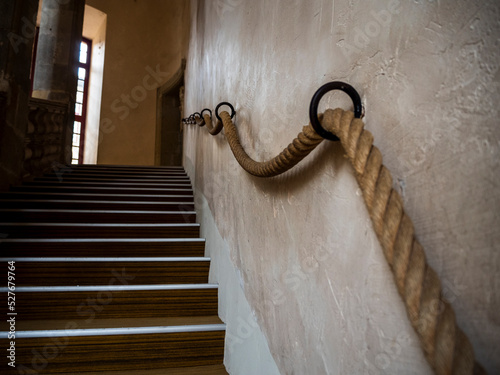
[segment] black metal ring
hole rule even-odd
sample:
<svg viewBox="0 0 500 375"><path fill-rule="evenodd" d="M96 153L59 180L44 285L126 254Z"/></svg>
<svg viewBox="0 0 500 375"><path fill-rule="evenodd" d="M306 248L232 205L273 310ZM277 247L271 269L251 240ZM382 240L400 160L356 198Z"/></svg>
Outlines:
<svg viewBox="0 0 500 375"><path fill-rule="evenodd" d="M338 81L333 81L320 87L313 96L310 104L309 113L310 120L313 127L318 134L324 138L333 141L337 141L340 139L330 132L327 131L322 127L317 115L319 103L322 97L328 92L334 90L339 90L343 91L349 95L353 102L354 108L354 114L356 118L361 118L363 109L361 99L356 90L350 85L346 83Z"/></svg>
<svg viewBox="0 0 500 375"><path fill-rule="evenodd" d="M219 121L222 121L218 113L218 110L221 106L226 105L230 107L231 109L231 116L229 117L233 118L235 114L235 112L234 107L228 102L222 102L218 104L215 110L216 116Z"/></svg>
<svg viewBox="0 0 500 375"><path fill-rule="evenodd" d="M191 114L188 119L190 124L192 125L195 124L194 115L195 114Z"/></svg>
<svg viewBox="0 0 500 375"><path fill-rule="evenodd" d="M196 115L197 115L201 118L202 118L201 114L199 112L195 112L193 115L194 119L196 119Z"/></svg>
<svg viewBox="0 0 500 375"><path fill-rule="evenodd" d="M203 119L203 114L206 110L207 111L210 113L210 117L212 117L212 111L210 109L206 108L201 111L201 116Z"/></svg>

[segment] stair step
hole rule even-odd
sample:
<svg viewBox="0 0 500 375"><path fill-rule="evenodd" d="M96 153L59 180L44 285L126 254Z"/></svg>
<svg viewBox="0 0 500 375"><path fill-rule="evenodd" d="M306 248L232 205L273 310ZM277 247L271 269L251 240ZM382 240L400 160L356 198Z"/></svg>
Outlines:
<svg viewBox="0 0 500 375"><path fill-rule="evenodd" d="M126 326L111 328L107 327L101 328L82 328L75 322L71 322L78 326L77 328L62 328L54 330L48 329L39 329L28 331L16 331L16 339L35 338L77 337L101 336L106 337L124 335L137 335L150 334L173 333L204 332L225 331L225 324L193 325L169 326L154 326L150 325L144 326ZM1 331L2 338L8 338L8 331ZM135 319L124 319L123 321L131 322ZM38 324L45 324L49 321L42 321ZM108 319L105 321L113 321L113 319ZM68 322L65 322L67 327Z"/></svg>
<svg viewBox="0 0 500 375"><path fill-rule="evenodd" d="M179 182L162 182L162 183L154 181L149 182L141 180L138 182L102 182L98 181L88 182L82 182L60 181L54 180L56 181L28 181L24 182L24 186L64 186L87 187L108 187L115 188L113 187L136 188L155 188L178 189L191 189L191 184L183 181Z"/></svg>
<svg viewBox="0 0 500 375"><path fill-rule="evenodd" d="M124 269L132 278L134 285L171 284L187 284L208 283L210 258L155 258L148 260L142 257L138 258L13 258L0 258L5 263L12 260L17 262L16 287L26 286L101 285L106 285L113 277L113 272L119 272ZM5 279L2 286L7 286L7 279Z"/></svg>
<svg viewBox="0 0 500 375"><path fill-rule="evenodd" d="M9 238L112 238L176 238L180 237L187 238L199 238L199 224L195 223L177 224L116 224L104 223L94 224L72 223L4 223L0 222L0 237Z"/></svg>
<svg viewBox="0 0 500 375"><path fill-rule="evenodd" d="M181 211L142 211L136 210L132 211L106 210L82 210L48 209L0 209L0 222L38 222L55 223L59 222L74 223L194 223L196 220L196 212L191 210Z"/></svg>
<svg viewBox="0 0 500 375"><path fill-rule="evenodd" d="M108 178L90 177L92 178L84 177L70 176L64 177L39 177L33 179L33 183L41 182L46 183L48 182L57 184L66 182L77 183L113 183L128 184L132 183L139 184L181 184L190 185L190 181L189 178L170 177L166 177L155 179L133 178L132 177L126 178Z"/></svg>
<svg viewBox="0 0 500 375"><path fill-rule="evenodd" d="M47 177L64 178L68 177L89 178L105 178L109 179L118 178L126 178L150 180L159 179L169 179L176 178L190 180L188 175L184 172L136 172L118 171L114 172L106 171L70 171L64 171L53 173L47 173L40 177Z"/></svg>
<svg viewBox="0 0 500 375"><path fill-rule="evenodd" d="M46 173L42 176L47 177L65 178L68 177L95 178L123 178L146 179L180 178L189 180L189 176L184 172L126 172L118 171L114 172L104 171L77 171L72 170L68 171L64 171L53 173Z"/></svg>
<svg viewBox="0 0 500 375"><path fill-rule="evenodd" d="M131 200L125 201L88 200L64 200L44 199L40 200L30 199L1 199L0 195L0 208L5 209L71 209L104 210L131 210L154 211L194 211L194 203L189 201L181 202L170 202L152 201L148 202Z"/></svg>
<svg viewBox="0 0 500 375"><path fill-rule="evenodd" d="M205 240L198 238L129 238L123 239L117 238L113 239L107 238L92 239L78 238L62 238L58 239L0 239L1 256L20 257L97 257L105 255L111 257L203 257L205 250Z"/></svg>
<svg viewBox="0 0 500 375"><path fill-rule="evenodd" d="M96 319L116 319L140 317L142 318L188 316L206 316L217 315L218 303L218 290L216 284L134 285L125 285L134 282L134 276L129 273L127 268L110 272L106 285L94 286L24 287L16 287L16 312L24 321L31 320L49 320L86 321ZM0 288L1 293L6 293L8 288ZM7 303L3 309L7 313Z"/></svg>
<svg viewBox="0 0 500 375"><path fill-rule="evenodd" d="M189 326L196 330L196 326L218 325L217 329L222 329L224 324L216 314L209 316L168 317L147 318L139 317L124 319L103 319L97 318L90 321L85 321L81 324L75 323L75 329L92 329L144 327L179 327L178 330L185 329L185 326ZM63 330L67 329L68 322L66 319L60 320L25 320L21 319L16 322L16 332L29 331L48 331ZM0 337L4 337L8 327L7 322L0 322ZM199 327L201 331L204 327Z"/></svg>
<svg viewBox="0 0 500 375"><path fill-rule="evenodd" d="M11 187L11 191L18 192L34 192L63 193L75 193L98 194L125 194L170 195L192 195L193 193L191 187L182 188L162 187L164 188L141 187L142 188L117 186L115 187L106 187L98 186L94 187L88 186L53 186L24 185L20 186L15 186Z"/></svg>
<svg viewBox="0 0 500 375"><path fill-rule="evenodd" d="M28 191L24 192L20 191L15 192L0 193L0 199L7 200L13 199L22 200L61 200L94 201L136 201L147 202L151 201L158 202L192 202L194 198L192 194L178 195L172 195L122 194L96 194L74 193L41 192L35 191Z"/></svg>
<svg viewBox="0 0 500 375"><path fill-rule="evenodd" d="M114 170L123 171L127 170L154 171L184 171L184 168L181 166L151 166L129 165L122 165L100 164L81 164L75 165L73 164L65 166L61 169L87 170L93 170L91 169L101 170Z"/></svg>
<svg viewBox="0 0 500 375"><path fill-rule="evenodd" d="M76 374L80 372L90 372L94 374L104 371L118 371L123 374L122 370L140 370L177 368L183 366L189 367L198 366L219 365L223 362L224 342L225 331L212 331L168 333L129 334L102 336L74 336L31 338L16 338L16 365L19 370L23 366L31 369L35 352L41 356L36 363L39 370L35 373L63 373ZM9 347L8 339L1 339L0 345L5 348Z"/></svg>
<svg viewBox="0 0 500 375"><path fill-rule="evenodd" d="M173 368L169 368L167 373L165 369L153 370L132 370L110 371L103 371L99 372L99 375L201 375L199 374L208 375L229 375L223 364L220 365L203 366L189 367ZM96 375L96 372L79 372L75 373L62 373L58 375Z"/></svg>

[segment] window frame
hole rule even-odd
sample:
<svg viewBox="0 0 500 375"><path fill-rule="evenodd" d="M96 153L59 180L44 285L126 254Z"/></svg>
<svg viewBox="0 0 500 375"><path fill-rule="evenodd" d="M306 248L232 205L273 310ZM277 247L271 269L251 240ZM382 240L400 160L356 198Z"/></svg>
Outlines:
<svg viewBox="0 0 500 375"><path fill-rule="evenodd" d="M72 138L72 147L71 164L83 164L85 136L87 114L88 98L90 75L91 62L92 42L91 40L84 37L82 37L82 43L87 43L87 59L85 63L80 62L80 57L76 66L77 72L77 78L78 76L78 68L84 68L86 72L84 82L82 106L81 116L76 114L76 105L80 103L76 103L76 94L78 91L78 85L79 77L77 80L77 90L75 94L75 116L73 126L73 134L74 136L74 123L78 121L81 124L80 129L80 134L78 163L73 162L76 160L73 156L73 147L77 147L73 145L73 136ZM80 44L80 51L81 49L81 42Z"/></svg>

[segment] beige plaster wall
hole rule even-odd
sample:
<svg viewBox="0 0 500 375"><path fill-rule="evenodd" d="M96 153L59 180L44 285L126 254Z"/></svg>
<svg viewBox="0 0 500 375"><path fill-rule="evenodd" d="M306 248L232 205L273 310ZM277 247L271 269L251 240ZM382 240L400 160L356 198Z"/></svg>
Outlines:
<svg viewBox="0 0 500 375"><path fill-rule="evenodd" d="M103 164L154 165L154 155L156 116L156 88L168 80L178 69L186 53L189 29L189 3L182 0L87 0L87 4L107 14L106 45L98 153L97 162Z"/></svg>
<svg viewBox="0 0 500 375"><path fill-rule="evenodd" d="M372 132L399 189L429 261L439 275L457 315L458 322L471 340L479 360L492 374L500 371L500 212L500 130L499 125L500 78L500 5L497 0L383 1L313 0L309 1L267 0L191 1L191 34L186 83L186 115L225 100L233 102L238 112L236 122L244 146L255 159L264 160L281 151L308 121L308 106L313 92L329 80L343 80L353 85L362 96L366 111L365 126ZM184 141L185 161L197 189L199 205L206 201L241 279L241 286L282 374L427 374L432 373L422 354L376 238L350 166L338 144L326 141L293 171L269 181L250 176L238 167L222 134L213 137L200 127L187 127ZM324 98L322 106L351 106L341 93ZM232 321L238 320L238 305L231 308Z"/></svg>

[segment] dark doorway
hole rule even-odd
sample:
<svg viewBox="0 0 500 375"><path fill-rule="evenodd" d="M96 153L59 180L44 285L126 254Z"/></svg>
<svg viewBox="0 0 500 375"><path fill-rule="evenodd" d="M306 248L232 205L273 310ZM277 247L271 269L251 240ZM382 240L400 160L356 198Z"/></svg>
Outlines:
<svg viewBox="0 0 500 375"><path fill-rule="evenodd" d="M156 132L155 155L155 165L170 166L182 166L182 139L181 116L181 90L184 84L184 78L185 60L183 60L180 68L172 78L165 84L158 88L157 95L157 121Z"/></svg>
<svg viewBox="0 0 500 375"><path fill-rule="evenodd" d="M160 165L167 166L178 166L182 165L182 134L180 130L181 117L180 108L179 87L172 95L168 94L163 95L162 100L162 124L161 145L162 153L161 151Z"/></svg>

